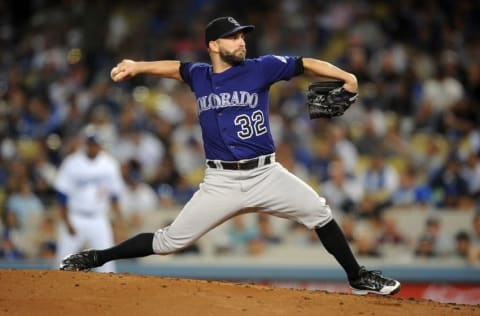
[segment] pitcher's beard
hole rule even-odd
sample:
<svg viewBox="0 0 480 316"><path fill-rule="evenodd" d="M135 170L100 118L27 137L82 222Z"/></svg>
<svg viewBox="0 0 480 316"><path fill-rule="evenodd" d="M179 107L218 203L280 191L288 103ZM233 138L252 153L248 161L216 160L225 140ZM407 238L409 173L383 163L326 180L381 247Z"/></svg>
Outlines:
<svg viewBox="0 0 480 316"><path fill-rule="evenodd" d="M220 57L222 61L232 66L236 66L242 64L245 60L245 56L244 54L240 56L233 54L220 51Z"/></svg>

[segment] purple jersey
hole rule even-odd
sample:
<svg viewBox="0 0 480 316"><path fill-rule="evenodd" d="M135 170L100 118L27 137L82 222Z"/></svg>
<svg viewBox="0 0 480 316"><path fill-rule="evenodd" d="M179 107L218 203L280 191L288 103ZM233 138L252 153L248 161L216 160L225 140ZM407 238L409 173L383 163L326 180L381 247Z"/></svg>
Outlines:
<svg viewBox="0 0 480 316"><path fill-rule="evenodd" d="M269 89L272 84L281 80L287 80L303 72L303 65L300 57L267 55L254 59L247 59L241 65L232 67L222 73L216 74L212 73L212 66L204 63L181 63L180 72L183 80L190 86L196 97L199 120L201 126L206 158L230 161L253 158L262 155L269 154L275 152L275 146L271 135L268 117Z"/></svg>

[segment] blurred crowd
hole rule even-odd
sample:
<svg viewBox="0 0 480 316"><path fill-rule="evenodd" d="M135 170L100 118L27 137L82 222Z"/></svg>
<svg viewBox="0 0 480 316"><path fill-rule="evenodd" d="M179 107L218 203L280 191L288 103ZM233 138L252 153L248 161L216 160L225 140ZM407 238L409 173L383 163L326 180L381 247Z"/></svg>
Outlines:
<svg viewBox="0 0 480 316"><path fill-rule="evenodd" d="M277 158L284 166L307 182L327 200L359 255L381 257L380 244L405 244L416 257L457 256L472 264L480 260L480 7L479 1L414 1L329 1L263 0L234 2L214 0L148 1L140 6L132 1L0 1L0 212L2 217L0 257L6 259L49 259L54 255L56 244L56 196L52 186L58 167L66 155L81 147L81 132L86 125L94 125L100 131L105 149L121 162L125 184L122 205L128 225L122 236L141 229L142 212L181 207L193 194L202 178L205 166L200 128L197 123L196 102L187 86L171 80L142 75L117 85L109 79L109 70L122 59L146 60L175 59L186 61L208 61L203 38L204 25L215 16L232 15L243 23L256 25L256 30L247 36L248 57L266 54L289 54L323 59L355 74L359 82L359 101L342 117L332 120L309 120L304 104L306 87L314 78L300 77L274 85L271 90L270 121L277 148ZM217 253L230 253L239 244L252 255L300 231L307 241L313 236L293 223L288 233L276 234L268 224L269 219L259 216L257 221L247 225L240 219L232 221L228 242L218 246ZM384 215L397 207L431 214L420 237L408 235L408 227L399 227L393 217ZM471 216L467 228L448 236L439 234L437 214L445 211L468 212ZM366 222L373 227L368 238L357 237L355 226ZM33 228L29 220L32 216L40 219Z"/></svg>

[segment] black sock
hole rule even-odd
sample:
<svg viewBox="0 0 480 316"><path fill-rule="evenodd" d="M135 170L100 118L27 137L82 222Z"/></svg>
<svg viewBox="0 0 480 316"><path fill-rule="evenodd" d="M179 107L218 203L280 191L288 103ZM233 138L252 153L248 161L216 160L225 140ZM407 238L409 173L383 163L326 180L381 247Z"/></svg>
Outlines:
<svg viewBox="0 0 480 316"><path fill-rule="evenodd" d="M329 253L333 255L345 271L349 279L357 279L360 267L354 256L342 231L334 219L322 227L314 229L318 236L324 246Z"/></svg>
<svg viewBox="0 0 480 316"><path fill-rule="evenodd" d="M154 254L153 249L153 241L154 233L141 233L131 238L126 240L115 246L104 250L96 250L97 258L97 262L99 266L100 266L109 261L120 259L126 259L131 258L142 257Z"/></svg>

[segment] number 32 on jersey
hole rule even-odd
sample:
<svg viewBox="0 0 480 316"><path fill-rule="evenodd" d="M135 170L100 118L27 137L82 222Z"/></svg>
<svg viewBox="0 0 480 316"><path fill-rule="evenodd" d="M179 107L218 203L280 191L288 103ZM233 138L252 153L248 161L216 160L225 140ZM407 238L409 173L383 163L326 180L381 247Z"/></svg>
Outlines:
<svg viewBox="0 0 480 316"><path fill-rule="evenodd" d="M265 119L262 110L255 110L250 116L246 114L242 114L235 117L234 122L235 126L240 126L240 130L237 132L237 136L241 139L245 140L250 138L253 136L259 136L267 133L267 129L265 125Z"/></svg>

